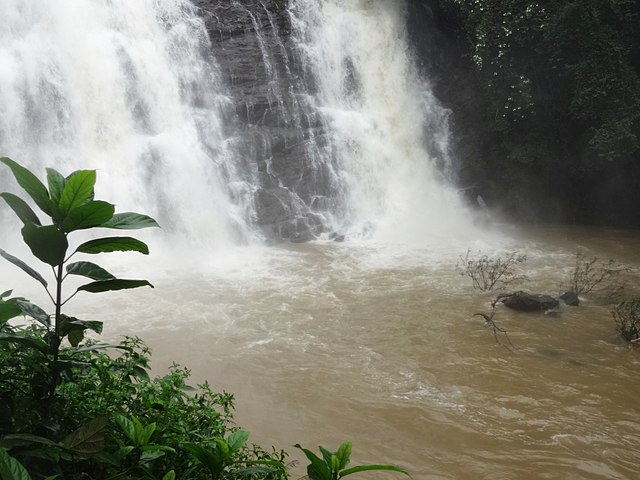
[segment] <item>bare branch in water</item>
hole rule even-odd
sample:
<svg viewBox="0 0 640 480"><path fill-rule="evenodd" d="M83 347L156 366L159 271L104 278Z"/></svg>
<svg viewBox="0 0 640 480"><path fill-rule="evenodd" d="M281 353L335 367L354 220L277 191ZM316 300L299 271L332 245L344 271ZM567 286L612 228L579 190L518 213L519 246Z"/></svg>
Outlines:
<svg viewBox="0 0 640 480"><path fill-rule="evenodd" d="M481 313L475 313L474 316L480 316L484 318L486 326L492 329L496 342L501 345L512 353L514 353L514 347L508 335L507 331L501 328L497 325L493 319L496 311L496 306L499 301L503 298L511 296L511 294L501 294L491 303L492 309L489 314ZM499 335L504 335L508 344L508 345L502 342Z"/></svg>

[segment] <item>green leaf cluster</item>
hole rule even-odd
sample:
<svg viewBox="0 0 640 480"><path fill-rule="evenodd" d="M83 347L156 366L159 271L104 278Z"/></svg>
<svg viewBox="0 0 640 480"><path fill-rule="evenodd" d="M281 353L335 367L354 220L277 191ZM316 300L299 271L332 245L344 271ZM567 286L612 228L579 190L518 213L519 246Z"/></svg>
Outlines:
<svg viewBox="0 0 640 480"><path fill-rule="evenodd" d="M310 480L338 480L346 476L356 473L367 471L390 471L400 473L410 477L409 473L405 469L401 467L390 465L362 465L346 468L350 461L352 450L352 445L351 441L346 441L340 446L336 452L332 452L321 446L319 447L322 457L320 457L310 450L304 448L298 444L294 446L302 451L310 462L307 468L308 476Z"/></svg>
<svg viewBox="0 0 640 480"><path fill-rule="evenodd" d="M107 202L95 199L96 172L92 170L78 170L66 177L52 168L47 168L47 186L25 167L6 157L1 157L0 162L9 168L16 181L32 201L49 220L51 224L45 224L25 200L9 192L1 192L0 196L23 224L21 231L23 240L37 259L52 267L55 283L53 291L49 290L49 283L42 274L22 260L1 249L0 256L40 283L46 290L54 305L54 314L48 314L45 310L22 299L14 299L10 302L4 301L0 307L0 323L19 315L25 315L43 324L50 331L48 344L52 367L57 360L60 345L65 338L76 348L84 338L84 331L89 330L100 333L103 327L100 322L82 320L64 315L61 307L77 293L83 291L93 293L152 286L147 280L120 279L93 262L86 261L68 262L76 254L95 254L120 251L129 251L148 254L148 246L136 238L115 236L97 238L82 243L70 255L68 237L72 232L96 228L119 229L136 229L159 226L152 218L141 214L130 212L116 214L114 206ZM93 280L77 288L76 292L66 299L62 298L62 284L69 274ZM11 337L4 337L5 341L26 342L17 338L20 334L15 334ZM51 389L55 386L57 375L53 375Z"/></svg>

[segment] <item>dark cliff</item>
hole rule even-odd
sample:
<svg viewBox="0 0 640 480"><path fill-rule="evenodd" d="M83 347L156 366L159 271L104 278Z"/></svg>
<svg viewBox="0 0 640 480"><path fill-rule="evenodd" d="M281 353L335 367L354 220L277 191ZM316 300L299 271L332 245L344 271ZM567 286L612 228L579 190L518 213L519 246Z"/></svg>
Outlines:
<svg viewBox="0 0 640 480"><path fill-rule="evenodd" d="M413 52L425 77L429 79L436 97L451 111L452 149L455 159L454 180L474 205L480 195L487 204L516 221L560 221L638 226L640 215L636 207L640 199L637 153L630 150L614 161L594 161L586 135L591 127L583 121L574 121L567 107L549 93L572 87L563 76L555 78L552 68L532 93L535 110L526 121L505 126L496 121L496 92L488 87L486 72L479 71L472 61L471 33L462 13L450 0L408 0L407 27ZM326 167L314 163L308 153L313 148L327 148L322 120L306 103L314 88L312 78L307 74L290 36L289 16L282 2L271 0L249 0L226 2L199 0L198 5L207 24L217 62L234 104L232 113L225 123L248 169L254 169L258 180L255 195L256 222L269 238L304 242L325 231L322 212L330 208L335 197ZM549 59L540 58L540 65Z"/></svg>
<svg viewBox="0 0 640 480"><path fill-rule="evenodd" d="M270 240L308 241L325 230L321 215L317 212L331 202L332 192L326 179L327 173L321 166L313 165L308 155L311 139L316 148L322 142L323 132L322 121L305 104L312 82L306 75L290 37L289 17L281 2L270 0L245 0L241 2L215 2L200 0L197 4L200 8L212 41L213 55L217 62L230 99L234 102L233 114L226 118L225 125L237 150L247 163L243 168L255 170L257 182L255 194L256 223Z"/></svg>

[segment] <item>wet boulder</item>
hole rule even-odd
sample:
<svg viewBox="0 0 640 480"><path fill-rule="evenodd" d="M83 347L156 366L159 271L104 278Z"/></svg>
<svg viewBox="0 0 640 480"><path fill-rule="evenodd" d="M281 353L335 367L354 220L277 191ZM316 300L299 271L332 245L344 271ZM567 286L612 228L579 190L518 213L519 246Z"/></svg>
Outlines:
<svg viewBox="0 0 640 480"><path fill-rule="evenodd" d="M578 296L575 292L569 291L560 295L559 300L570 306L579 306L579 300Z"/></svg>
<svg viewBox="0 0 640 480"><path fill-rule="evenodd" d="M522 291L518 291L504 297L501 302L507 307L515 310L533 312L533 311L544 312L555 309L559 304L558 300L548 295L533 294Z"/></svg>

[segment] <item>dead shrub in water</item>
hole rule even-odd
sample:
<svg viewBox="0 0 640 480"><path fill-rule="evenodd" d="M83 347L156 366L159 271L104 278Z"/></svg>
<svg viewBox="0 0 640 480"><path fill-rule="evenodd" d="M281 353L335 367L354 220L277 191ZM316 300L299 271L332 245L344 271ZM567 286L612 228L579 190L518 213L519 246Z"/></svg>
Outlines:
<svg viewBox="0 0 640 480"><path fill-rule="evenodd" d="M632 299L623 301L616 306L612 312L613 317L616 324L616 329L626 341L636 343L640 340L640 297L636 297Z"/></svg>
<svg viewBox="0 0 640 480"><path fill-rule="evenodd" d="M588 258L583 252L577 252L576 255L574 268L567 282L569 291L573 292L578 295L587 294L592 291L597 287L607 287L614 291L623 287L615 284L620 274L625 268L612 259L606 261L602 261L597 257Z"/></svg>
<svg viewBox="0 0 640 480"><path fill-rule="evenodd" d="M472 279L473 284L473 288L482 291L488 291L497 286L503 287L511 283L526 278L522 275L518 275L515 269L517 265L522 264L526 261L526 255L516 252L511 252L503 256L495 256L491 257L480 252L473 256L468 249L464 257L460 256L458 263L456 267L461 276L467 276Z"/></svg>

